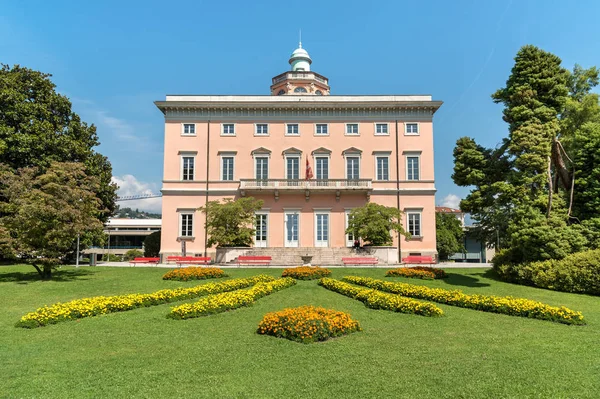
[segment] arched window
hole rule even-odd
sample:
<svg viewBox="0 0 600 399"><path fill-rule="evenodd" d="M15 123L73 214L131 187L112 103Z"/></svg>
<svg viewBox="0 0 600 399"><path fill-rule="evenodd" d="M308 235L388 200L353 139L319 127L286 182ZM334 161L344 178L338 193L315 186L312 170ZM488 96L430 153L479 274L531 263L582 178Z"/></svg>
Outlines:
<svg viewBox="0 0 600 399"><path fill-rule="evenodd" d="M282 88L277 94L278 96L281 95L285 94L285 92Z"/></svg>
<svg viewBox="0 0 600 399"><path fill-rule="evenodd" d="M307 93L307 90L303 87L298 87L294 89L294 92L297 93Z"/></svg>
<svg viewBox="0 0 600 399"><path fill-rule="evenodd" d="M316 90L315 93L317 95L323 95L323 94L320 90Z"/></svg>

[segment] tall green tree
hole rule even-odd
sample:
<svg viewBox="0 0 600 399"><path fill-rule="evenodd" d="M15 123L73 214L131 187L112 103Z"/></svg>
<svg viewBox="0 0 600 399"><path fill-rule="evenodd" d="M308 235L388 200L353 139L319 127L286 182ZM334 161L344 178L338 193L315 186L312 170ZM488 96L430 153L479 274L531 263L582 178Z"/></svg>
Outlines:
<svg viewBox="0 0 600 399"><path fill-rule="evenodd" d="M147 236L144 241L144 257L158 257L160 253L161 231L156 231Z"/></svg>
<svg viewBox="0 0 600 399"><path fill-rule="evenodd" d="M220 247L248 247L253 244L255 229L255 212L261 209L263 202L252 197L244 197L235 200L229 199L225 199L222 201L209 201L205 206L198 209L206 214L206 225L208 237L208 246L216 245Z"/></svg>
<svg viewBox="0 0 600 399"><path fill-rule="evenodd" d="M583 229L569 223L571 203L570 191L573 186L571 173L567 164L569 158L561 142L562 137L569 126L581 125L586 118L572 102L579 103L586 100L587 94L597 80L597 72L577 68L572 74L561 66L560 58L533 46L524 46L517 54L514 66L505 86L492 95L493 100L504 105L503 118L508 124L509 135L496 149L487 149L477 144L473 139L465 137L458 140L454 151L455 163L453 178L457 185L472 187L472 191L461 203L461 209L470 213L477 224L477 233L488 242L495 242L496 233L501 239L499 244L507 250L501 255L504 261L515 263L524 261L564 257L569 253L585 249L590 243Z"/></svg>
<svg viewBox="0 0 600 399"><path fill-rule="evenodd" d="M401 221L402 212L394 207L389 207L371 202L361 207L355 208L349 213L347 233L359 237L365 242L374 246L384 246L391 245L393 241L391 232L395 231L402 235L411 236L403 228Z"/></svg>
<svg viewBox="0 0 600 399"><path fill-rule="evenodd" d="M436 215L436 244L438 255L440 260L446 260L453 254L465 251L464 242L464 232L460 221L453 214L437 212Z"/></svg>
<svg viewBox="0 0 600 399"><path fill-rule="evenodd" d="M95 126L86 124L72 109L72 105L68 98L56 92L56 87L50 79L51 75L16 65L12 68L7 65L0 64L0 162L15 171L20 168L36 167L42 172L54 162L82 162L85 166L85 174L99 178L99 184L94 190L95 195L101 202L102 211L98 216L104 223L114 212L117 186L111 182L112 168L107 158L93 150L99 143Z"/></svg>
<svg viewBox="0 0 600 399"><path fill-rule="evenodd" d="M51 278L52 268L61 263L72 248L75 238L79 235L90 237L102 235L103 225L98 216L105 210L96 195L100 183L98 177L86 175L84 164L53 162L42 172L37 168L23 168L15 172L10 168L5 166L0 167L0 196L4 199L0 204L0 242L5 255L16 257L19 261L31 264L40 274L43 279Z"/></svg>

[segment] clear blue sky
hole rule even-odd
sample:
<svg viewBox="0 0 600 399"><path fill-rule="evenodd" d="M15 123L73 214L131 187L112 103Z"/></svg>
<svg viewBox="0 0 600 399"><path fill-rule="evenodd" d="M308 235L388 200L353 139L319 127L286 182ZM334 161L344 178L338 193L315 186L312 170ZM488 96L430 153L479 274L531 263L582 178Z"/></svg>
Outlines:
<svg viewBox="0 0 600 399"><path fill-rule="evenodd" d="M452 150L457 137L473 136L484 145L495 146L508 131L501 117L501 106L492 103L490 95L504 84L510 72L515 54L522 45L533 44L562 57L565 67L600 65L600 34L597 28L600 1L511 0L469 1L307 1L296 2L266 1L31 1L27 2L0 0L0 63L19 64L52 74L59 91L72 99L75 109L87 122L96 124L101 142L100 152L108 156L125 194L140 191L159 191L162 176L163 116L153 103L168 94L268 94L270 78L288 69L288 55L296 48L299 28L303 33L303 43L313 59L312 69L330 78L333 94L431 94L434 99L445 101L434 120L437 203L442 204L449 195L464 197L469 191L452 184Z"/></svg>

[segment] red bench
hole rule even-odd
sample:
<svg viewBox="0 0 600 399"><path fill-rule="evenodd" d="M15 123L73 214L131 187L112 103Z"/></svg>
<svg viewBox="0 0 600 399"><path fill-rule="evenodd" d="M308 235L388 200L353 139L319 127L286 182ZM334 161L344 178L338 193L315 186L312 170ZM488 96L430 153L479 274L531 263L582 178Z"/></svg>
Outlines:
<svg viewBox="0 0 600 399"><path fill-rule="evenodd" d="M212 259L209 257L176 257L179 258L175 260L175 262L179 267L183 264L188 264L192 265L199 264L206 265L210 264Z"/></svg>
<svg viewBox="0 0 600 399"><path fill-rule="evenodd" d="M434 264L436 263L433 258L432 256L419 256L411 255L413 256L408 256L404 258L402 258L402 262L408 264Z"/></svg>
<svg viewBox="0 0 600 399"><path fill-rule="evenodd" d="M374 265L378 264L378 258L374 257L345 257L341 259L345 266L346 265Z"/></svg>
<svg viewBox="0 0 600 399"><path fill-rule="evenodd" d="M129 261L130 265L133 264L135 267L135 264L157 264L161 261L159 257L139 257L138 258L134 258L134 259Z"/></svg>
<svg viewBox="0 0 600 399"><path fill-rule="evenodd" d="M240 265L270 265L272 258L271 256L239 256L236 262Z"/></svg>

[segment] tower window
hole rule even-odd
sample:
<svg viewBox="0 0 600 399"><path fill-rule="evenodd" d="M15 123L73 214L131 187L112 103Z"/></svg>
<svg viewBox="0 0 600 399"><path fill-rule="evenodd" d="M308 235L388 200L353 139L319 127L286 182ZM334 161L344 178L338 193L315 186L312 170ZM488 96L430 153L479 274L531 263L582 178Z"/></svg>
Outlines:
<svg viewBox="0 0 600 399"><path fill-rule="evenodd" d="M307 90L303 87L298 87L294 89L294 92L297 93L307 93Z"/></svg>
<svg viewBox="0 0 600 399"><path fill-rule="evenodd" d="M323 95L323 94L320 90L316 90L315 93L317 95Z"/></svg>
<svg viewBox="0 0 600 399"><path fill-rule="evenodd" d="M285 92L282 88L277 94L277 95L281 95L285 94Z"/></svg>

